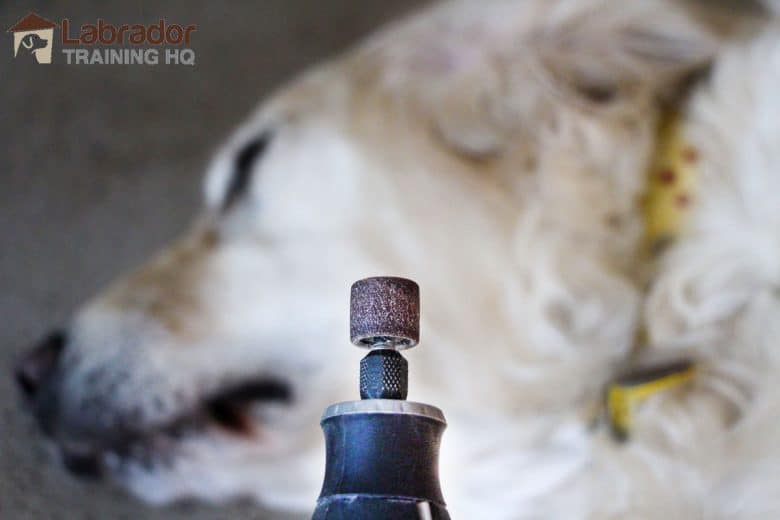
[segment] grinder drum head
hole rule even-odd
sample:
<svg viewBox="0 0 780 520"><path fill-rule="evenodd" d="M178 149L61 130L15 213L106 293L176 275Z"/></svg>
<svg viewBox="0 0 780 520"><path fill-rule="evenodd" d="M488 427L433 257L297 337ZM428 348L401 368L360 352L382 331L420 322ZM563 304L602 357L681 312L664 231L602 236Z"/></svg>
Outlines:
<svg viewBox="0 0 780 520"><path fill-rule="evenodd" d="M414 281L396 277L374 277L360 280L354 283L351 288L350 319L350 336L353 344L366 348L386 348L401 350L415 346L419 339L419 318L420 314L419 287Z"/></svg>

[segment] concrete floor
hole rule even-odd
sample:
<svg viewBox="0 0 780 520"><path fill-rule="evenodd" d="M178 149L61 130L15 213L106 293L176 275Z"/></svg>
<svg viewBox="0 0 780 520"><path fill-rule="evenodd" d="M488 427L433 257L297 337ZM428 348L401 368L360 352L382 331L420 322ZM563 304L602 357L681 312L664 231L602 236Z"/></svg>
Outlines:
<svg viewBox="0 0 780 520"><path fill-rule="evenodd" d="M118 490L74 480L58 467L43 446L30 418L24 414L9 373L13 359L48 330L64 322L73 309L112 278L140 261L181 232L199 208L201 178L210 152L253 107L261 97L297 71L340 50L382 22L410 10L417 0L291 0L235 1L229 5L205 0L166 0L137 6L135 2L37 1L3 2L0 19L4 30L31 10L56 21L68 16L77 27L101 17L113 23L151 23L164 16L171 23L197 23L192 47L197 53L196 67L34 65L26 67L12 62L10 36L6 34L0 58L0 129L0 321L0 395L0 519L146 518L151 519L272 518L252 504L234 504L217 509L189 503L161 509L148 508Z"/></svg>

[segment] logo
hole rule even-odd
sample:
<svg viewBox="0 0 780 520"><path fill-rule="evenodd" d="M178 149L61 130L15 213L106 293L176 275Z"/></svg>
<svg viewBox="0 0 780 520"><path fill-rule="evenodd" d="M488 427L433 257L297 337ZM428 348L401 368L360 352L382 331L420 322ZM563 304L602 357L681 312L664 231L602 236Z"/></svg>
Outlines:
<svg viewBox="0 0 780 520"><path fill-rule="evenodd" d="M6 31L13 34L13 52L16 60L32 63L50 64L52 60L52 51L54 35L56 24L31 12Z"/></svg>
<svg viewBox="0 0 780 520"><path fill-rule="evenodd" d="M70 65L195 65L195 51L190 47L196 25L170 23L162 18L151 24L113 24L99 17L94 23L72 26L70 18L63 18L60 25L50 21L32 12L7 30L13 34L13 49L15 60L47 64L52 63L52 52L55 28L61 27L59 44L62 56L56 61Z"/></svg>

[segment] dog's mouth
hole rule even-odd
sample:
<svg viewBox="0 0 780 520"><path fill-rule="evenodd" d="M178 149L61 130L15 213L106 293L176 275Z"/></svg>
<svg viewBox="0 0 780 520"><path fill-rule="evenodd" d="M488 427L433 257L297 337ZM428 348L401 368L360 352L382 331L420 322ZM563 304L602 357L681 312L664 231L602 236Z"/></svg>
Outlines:
<svg viewBox="0 0 780 520"><path fill-rule="evenodd" d="M292 391L289 385L277 380L264 379L245 382L227 387L203 399L198 406L167 423L146 430L121 435L119 439L109 443L91 443L67 440L58 443L63 463L68 470L79 476L87 478L98 478L107 470L119 472L130 464L139 465L149 470L160 464L165 464L174 455L176 446L190 439L208 434L233 436L238 439L251 440L260 436L263 424L262 412L270 405L277 404L286 405L292 401Z"/></svg>

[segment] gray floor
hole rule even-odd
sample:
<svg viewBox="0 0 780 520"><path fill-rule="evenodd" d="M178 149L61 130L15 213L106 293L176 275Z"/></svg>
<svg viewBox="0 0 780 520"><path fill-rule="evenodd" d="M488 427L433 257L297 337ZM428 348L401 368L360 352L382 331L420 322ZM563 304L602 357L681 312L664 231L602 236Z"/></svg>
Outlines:
<svg viewBox="0 0 780 520"><path fill-rule="evenodd" d="M198 207L201 176L209 153L263 95L300 69L338 51L385 20L410 10L416 0L274 0L230 2L229 7L212 0L169 0L142 5L65 0L32 2L3 2L0 19L4 41L0 55L0 129L0 321L0 415L0 517L6 519L29 518L63 519L100 518L269 518L251 504L237 504L216 509L188 503L162 509L149 509L119 491L75 481L58 468L41 446L32 422L24 415L8 372L13 359L47 330L63 322L79 303L121 272L139 262L184 229ZM77 26L102 17L113 23L153 22L164 16L170 22L199 24L192 45L198 55L196 67L136 66L20 66L12 61L10 38L4 31L30 10L56 21L68 16Z"/></svg>

